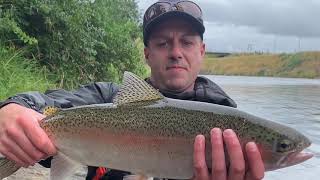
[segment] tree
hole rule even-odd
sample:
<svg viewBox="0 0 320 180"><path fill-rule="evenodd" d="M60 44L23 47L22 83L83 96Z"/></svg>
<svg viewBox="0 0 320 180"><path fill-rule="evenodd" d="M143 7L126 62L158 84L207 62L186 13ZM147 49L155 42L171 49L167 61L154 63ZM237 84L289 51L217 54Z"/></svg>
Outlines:
<svg viewBox="0 0 320 180"><path fill-rule="evenodd" d="M73 88L78 85L92 81L119 81L124 71L128 70L143 76L146 72L142 54L141 38L142 34L140 29L138 8L135 0L117 1L117 2L101 0L92 1L86 0L71 0L67 1L59 0L54 1L46 0L2 0L0 3L0 29L1 41L4 45L18 49L22 48L27 50L24 56L30 59L36 59L41 65L45 66L55 75L50 77L55 80L62 88Z"/></svg>

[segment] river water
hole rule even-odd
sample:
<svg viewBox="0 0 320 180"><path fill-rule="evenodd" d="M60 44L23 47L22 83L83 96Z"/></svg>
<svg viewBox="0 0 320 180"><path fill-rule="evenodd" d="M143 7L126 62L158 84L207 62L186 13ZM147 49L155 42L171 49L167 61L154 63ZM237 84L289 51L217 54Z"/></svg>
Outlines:
<svg viewBox="0 0 320 180"><path fill-rule="evenodd" d="M231 97L237 102L239 109L252 114L279 122L296 129L310 138L313 144L305 152L311 152L315 155L313 158L301 164L294 166L266 173L265 180L281 180L285 179L292 180L310 180L319 179L320 165L320 80L282 78L260 77L232 76L206 76L222 87L227 93Z"/></svg>

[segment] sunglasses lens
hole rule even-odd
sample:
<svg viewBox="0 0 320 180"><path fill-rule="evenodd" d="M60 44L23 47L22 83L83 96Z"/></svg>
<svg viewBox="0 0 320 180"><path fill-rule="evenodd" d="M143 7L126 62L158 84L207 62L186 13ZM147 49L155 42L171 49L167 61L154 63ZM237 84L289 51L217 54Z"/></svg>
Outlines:
<svg viewBox="0 0 320 180"><path fill-rule="evenodd" d="M166 12L170 11L171 6L172 5L168 3L164 3L158 2L160 3L157 3L151 6L146 12L144 18L145 21L149 21L154 18Z"/></svg>
<svg viewBox="0 0 320 180"><path fill-rule="evenodd" d="M181 1L176 4L172 4L164 2L159 2L152 5L146 12L144 16L144 22L148 22L166 12L174 10L181 11L189 14L198 19L202 19L202 13L200 7L194 3L189 1Z"/></svg>
<svg viewBox="0 0 320 180"><path fill-rule="evenodd" d="M202 15L202 13L199 6L198 7L195 3L187 1L182 1L184 2L178 2L176 6L179 11L182 11L189 14L198 19L201 19Z"/></svg>

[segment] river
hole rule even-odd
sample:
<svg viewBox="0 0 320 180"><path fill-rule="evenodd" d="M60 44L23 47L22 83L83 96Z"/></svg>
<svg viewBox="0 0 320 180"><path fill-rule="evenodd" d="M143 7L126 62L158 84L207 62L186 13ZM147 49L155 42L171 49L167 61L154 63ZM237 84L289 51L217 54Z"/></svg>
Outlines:
<svg viewBox="0 0 320 180"><path fill-rule="evenodd" d="M265 180L281 180L285 179L294 180L310 180L319 179L320 165L320 80L283 78L259 77L233 76L206 76L222 87L227 93L231 97L237 102L239 109L252 114L279 122L296 129L309 137L313 144L305 152L311 152L314 154L313 158L301 164L294 166L266 173Z"/></svg>

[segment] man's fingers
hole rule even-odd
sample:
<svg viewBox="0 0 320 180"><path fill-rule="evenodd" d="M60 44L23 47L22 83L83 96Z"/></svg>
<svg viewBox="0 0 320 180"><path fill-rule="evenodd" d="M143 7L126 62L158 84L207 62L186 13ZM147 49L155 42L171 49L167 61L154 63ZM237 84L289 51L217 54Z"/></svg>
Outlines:
<svg viewBox="0 0 320 180"><path fill-rule="evenodd" d="M17 104L12 103L5 106L0 109L0 153L22 166L26 166L31 165L48 155L54 154L56 150L48 137L39 125L39 121L41 121L45 116L35 111Z"/></svg>
<svg viewBox="0 0 320 180"><path fill-rule="evenodd" d="M195 179L202 180L209 180L209 174L205 158L205 138L203 135L199 135L197 136L196 136L194 144L194 163Z"/></svg>
<svg viewBox="0 0 320 180"><path fill-rule="evenodd" d="M226 145L227 151L230 158L229 176L228 177L229 180L233 180L235 179L240 180L244 178L245 172L245 162L241 146L237 136L231 129L228 129L223 132L224 141Z"/></svg>
<svg viewBox="0 0 320 180"><path fill-rule="evenodd" d="M0 149L1 155L2 155L7 158L15 162L16 163L18 164L16 165L23 167L27 167L29 163L27 163L21 160L15 155L6 149L5 149L3 144L0 143Z"/></svg>
<svg viewBox="0 0 320 180"><path fill-rule="evenodd" d="M27 155L32 161L31 162L29 161L30 164L38 161L44 158L45 154L37 149L30 141L25 135L23 130L17 129L17 130L9 132L8 133L8 137L9 135L10 139L14 139L16 143Z"/></svg>
<svg viewBox="0 0 320 180"><path fill-rule="evenodd" d="M26 121L22 119L24 118L21 117L16 120L20 120L20 122L27 137L36 148L47 155L53 155L56 153L56 149L47 135L41 127L39 126L37 118L36 120L35 118L33 122L29 122L32 120Z"/></svg>
<svg viewBox="0 0 320 180"><path fill-rule="evenodd" d="M212 153L211 158L212 156L212 176L216 178L213 179L218 180L226 180L226 173L227 175L226 168L225 157L223 140L222 136L222 132L219 128L215 128L211 130L211 137Z"/></svg>
<svg viewBox="0 0 320 180"><path fill-rule="evenodd" d="M246 175L246 179L249 180L259 180L263 179L265 170L264 165L262 160L261 155L255 143L254 142L250 142L246 144L246 148L245 146L249 167L248 174Z"/></svg>
<svg viewBox="0 0 320 180"><path fill-rule="evenodd" d="M0 144L7 148L5 148L4 151L7 151L11 153L24 164L33 165L35 162L31 157L24 152L22 148L18 146L15 142L8 137L3 137L1 142L2 143Z"/></svg>

